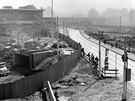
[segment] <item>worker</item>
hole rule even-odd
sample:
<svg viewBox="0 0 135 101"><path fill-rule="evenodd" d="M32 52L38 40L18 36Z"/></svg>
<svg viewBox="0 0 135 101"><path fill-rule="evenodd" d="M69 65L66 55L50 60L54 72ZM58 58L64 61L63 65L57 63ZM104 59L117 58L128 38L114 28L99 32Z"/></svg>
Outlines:
<svg viewBox="0 0 135 101"><path fill-rule="evenodd" d="M85 55L84 48L82 48L81 51L82 55L84 56Z"/></svg>
<svg viewBox="0 0 135 101"><path fill-rule="evenodd" d="M104 40L104 44L106 44L106 40Z"/></svg>
<svg viewBox="0 0 135 101"><path fill-rule="evenodd" d="M86 55L89 57L90 57L90 52Z"/></svg>
<svg viewBox="0 0 135 101"><path fill-rule="evenodd" d="M90 62L90 51L87 55L89 59L89 64Z"/></svg>
<svg viewBox="0 0 135 101"><path fill-rule="evenodd" d="M98 63L99 60L97 56L95 59L95 61Z"/></svg>
<svg viewBox="0 0 135 101"><path fill-rule="evenodd" d="M106 55L105 59L104 64L105 62L105 67L104 68L105 70L108 69L108 65L109 65L108 61L108 57Z"/></svg>
<svg viewBox="0 0 135 101"><path fill-rule="evenodd" d="M121 58L122 58L123 63L124 62L127 62L128 60L128 56L127 52L124 52L124 53Z"/></svg>
<svg viewBox="0 0 135 101"><path fill-rule="evenodd" d="M112 48L114 46L112 42L111 45Z"/></svg>
<svg viewBox="0 0 135 101"><path fill-rule="evenodd" d="M93 65L94 60L94 56L92 52L91 58L91 62Z"/></svg>

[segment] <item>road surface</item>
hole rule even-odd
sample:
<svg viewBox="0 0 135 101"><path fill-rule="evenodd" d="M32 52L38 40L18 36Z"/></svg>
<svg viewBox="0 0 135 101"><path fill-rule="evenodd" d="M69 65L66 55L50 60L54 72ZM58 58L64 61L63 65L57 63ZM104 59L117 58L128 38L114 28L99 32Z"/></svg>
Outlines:
<svg viewBox="0 0 135 101"><path fill-rule="evenodd" d="M77 42L79 43L80 42L86 53L90 52L90 54L93 53L95 57L96 55L98 58L99 49L98 40L92 39L93 38L88 39L88 36L82 31L77 30L73 29L68 29L68 33L70 37L71 38ZM112 47L108 45L104 45L103 43L100 44L104 47L101 47L101 66L104 67L105 52L105 48L106 46L109 50L109 68L115 68L113 69L117 68L119 70L119 74L118 76L122 78L123 76L123 67L124 63L122 62L121 55L124 53L123 50L118 49L114 48L110 48ZM132 69L131 70L131 79L130 84L134 86L135 88L135 60L134 58L135 56L131 54L130 55L129 57L131 58L128 60L128 68Z"/></svg>

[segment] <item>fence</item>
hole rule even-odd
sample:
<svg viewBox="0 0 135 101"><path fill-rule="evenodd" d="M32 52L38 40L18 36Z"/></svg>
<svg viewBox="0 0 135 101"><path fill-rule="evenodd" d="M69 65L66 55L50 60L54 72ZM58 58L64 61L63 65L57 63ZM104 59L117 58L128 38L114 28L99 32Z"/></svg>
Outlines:
<svg viewBox="0 0 135 101"><path fill-rule="evenodd" d="M101 67L104 67L105 66L104 62L105 58L105 52L106 48L109 49L109 57L108 55L109 59L108 57L109 66L108 64L109 68L114 69L118 69L118 76L123 78L123 68L124 64L121 58L121 57L123 54L124 53L123 50L116 49L110 48L107 46L103 44L101 44ZM135 67L134 69L135 65L135 60L134 56L135 58L134 54L130 54L129 52L128 56L129 54L128 64L128 68L131 69L131 81L129 81L130 84L134 86L135 86L135 76L134 71L135 73ZM87 42L91 45L89 46L91 49L95 49L94 50L90 50L90 52L94 54L94 56L98 56L99 55L98 52L99 51L98 48L99 48L98 41L89 40L87 35L82 31L79 32L88 40Z"/></svg>
<svg viewBox="0 0 135 101"><path fill-rule="evenodd" d="M62 41L66 41L70 46L71 44L71 47L75 48L73 49L78 49L79 47L78 43L73 40L69 37L66 36L65 38L65 35L61 34L59 34L59 38L62 39L64 40Z"/></svg>
<svg viewBox="0 0 135 101"><path fill-rule="evenodd" d="M77 63L81 55L81 45L80 45L74 41L69 38L69 37L59 34L60 38L68 43L74 48L76 49L72 54L61 59L60 61L53 65L49 67L45 68L45 70L41 72L39 72L35 74L28 76L17 81L5 84L0 84L0 100L5 99L18 98L27 96L33 93L38 90L39 90L43 87L43 83L46 83L45 86L47 83L47 81L51 81L49 82L53 83L60 79L70 71Z"/></svg>
<svg viewBox="0 0 135 101"><path fill-rule="evenodd" d="M32 61L31 59L32 63L33 61L31 68L32 69L34 69L38 64L39 66L39 62L40 63L46 58L57 54L57 52L56 51L52 52L54 51L43 51L39 52L35 52L31 54ZM52 53L53 53L53 54L52 55Z"/></svg>

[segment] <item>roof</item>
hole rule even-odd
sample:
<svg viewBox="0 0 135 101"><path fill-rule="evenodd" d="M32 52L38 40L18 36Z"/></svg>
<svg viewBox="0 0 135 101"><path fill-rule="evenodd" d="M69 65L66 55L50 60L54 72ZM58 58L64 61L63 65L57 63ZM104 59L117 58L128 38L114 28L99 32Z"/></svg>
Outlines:
<svg viewBox="0 0 135 101"><path fill-rule="evenodd" d="M44 11L44 9L0 9L0 11Z"/></svg>

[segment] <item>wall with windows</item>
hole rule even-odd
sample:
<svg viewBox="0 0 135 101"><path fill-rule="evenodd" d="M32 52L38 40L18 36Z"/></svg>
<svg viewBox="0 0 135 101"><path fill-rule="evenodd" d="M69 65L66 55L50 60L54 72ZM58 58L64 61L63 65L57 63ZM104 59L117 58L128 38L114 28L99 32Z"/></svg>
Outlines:
<svg viewBox="0 0 135 101"><path fill-rule="evenodd" d="M41 19L43 16L43 10L41 9L0 9L0 21L4 21L2 22L7 21L27 21Z"/></svg>

